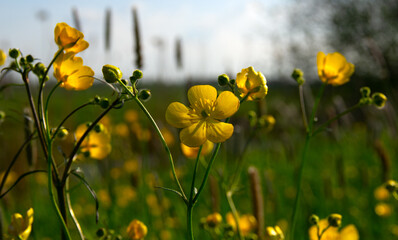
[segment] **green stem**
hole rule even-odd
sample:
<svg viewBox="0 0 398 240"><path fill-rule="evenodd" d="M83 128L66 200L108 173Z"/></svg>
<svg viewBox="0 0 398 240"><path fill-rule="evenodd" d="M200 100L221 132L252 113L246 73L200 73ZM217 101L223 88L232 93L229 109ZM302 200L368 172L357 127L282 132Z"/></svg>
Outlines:
<svg viewBox="0 0 398 240"><path fill-rule="evenodd" d="M197 156L195 163L193 175L192 180L190 193L189 202L191 203L194 197L195 193L195 182L197 170L198 165L200 157L201 152L203 147L203 145L202 144L199 148Z"/></svg>
<svg viewBox="0 0 398 240"><path fill-rule="evenodd" d="M193 207L194 207L193 203L188 203L187 210L187 223L188 233L187 239L190 240L194 240L193 229L192 223Z"/></svg>
<svg viewBox="0 0 398 240"><path fill-rule="evenodd" d="M299 85L299 91L300 105L302 116L303 124L305 129L308 129L308 122L306 112L304 97L303 92L303 86L301 85Z"/></svg>
<svg viewBox="0 0 398 240"><path fill-rule="evenodd" d="M62 83L61 81L57 83L51 90L46 100L45 106L44 109L44 115L46 124L44 125L48 126L48 109L49 101L52 95L55 91L57 88Z"/></svg>
<svg viewBox="0 0 398 240"><path fill-rule="evenodd" d="M77 219L73 210L72 205L70 198L69 185L69 180L68 178L65 185L66 199L67 208L69 211L69 213L74 223L79 234L81 240L84 240L85 238L81 227Z"/></svg>
<svg viewBox="0 0 398 240"><path fill-rule="evenodd" d="M240 230L239 222L239 218L238 213L236 207L232 198L233 194L233 192L231 191L227 191L226 195L228 203L231 209L234 220L236 224L236 228L237 234L239 239L242 240L244 239Z"/></svg>
<svg viewBox="0 0 398 240"><path fill-rule="evenodd" d="M134 93L120 80L118 80L119 83L127 93L131 96L141 109L147 117L151 123L159 137L169 159L174 180L180 192L183 197L184 202L187 204L188 200L180 183L176 173L174 162L171 152L159 128L155 121L149 112L143 104L138 98L138 96Z"/></svg>

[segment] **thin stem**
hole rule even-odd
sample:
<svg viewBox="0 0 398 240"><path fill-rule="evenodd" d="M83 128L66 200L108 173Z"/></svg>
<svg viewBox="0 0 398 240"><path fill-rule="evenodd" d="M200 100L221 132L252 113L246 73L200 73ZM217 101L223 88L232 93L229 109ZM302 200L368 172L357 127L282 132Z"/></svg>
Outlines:
<svg viewBox="0 0 398 240"><path fill-rule="evenodd" d="M79 234L81 240L84 240L85 238L81 227L77 219L73 210L70 198L69 185L69 179L67 179L65 186L66 198L66 202L68 210L73 222L74 223Z"/></svg>
<svg viewBox="0 0 398 240"><path fill-rule="evenodd" d="M199 148L195 163L193 174L191 186L190 196L189 198L189 202L191 203L195 194L195 182L197 170L198 165L200 157L201 152L203 147L203 145L202 144Z"/></svg>
<svg viewBox="0 0 398 240"><path fill-rule="evenodd" d="M118 80L119 83L123 88L135 101L141 109L145 114L151 123L159 137L169 159L174 180L180 192L183 197L184 202L187 204L188 200L182 187L177 176L176 172L173 158L170 150L159 128L155 121L149 112L143 104L139 99L136 94L135 94L120 80Z"/></svg>
<svg viewBox="0 0 398 240"><path fill-rule="evenodd" d="M194 240L193 229L192 223L193 207L194 207L192 203L189 203L187 209L187 226L188 230L187 235L188 233L187 239L190 240Z"/></svg>
<svg viewBox="0 0 398 240"><path fill-rule="evenodd" d="M241 240L243 240L243 238L242 234L240 230L239 222L239 218L238 213L236 207L232 198L233 192L231 191L227 191L226 196L233 215L234 220L236 224L236 229L238 237Z"/></svg>
<svg viewBox="0 0 398 240"><path fill-rule="evenodd" d="M52 95L58 87L62 83L61 81L57 83L51 90L46 100L45 106L44 109L44 114L47 127L48 125L48 109L49 101Z"/></svg>
<svg viewBox="0 0 398 240"><path fill-rule="evenodd" d="M334 117L330 119L314 130L312 136L313 136L324 130L325 128L333 122L337 120L343 116L351 112L357 108L360 108L358 107L363 106L359 103L358 103L353 106L339 114Z"/></svg>
<svg viewBox="0 0 398 240"><path fill-rule="evenodd" d="M89 103L86 103L82 105L75 109L66 116L61 122L56 129L52 134L51 138L51 142L55 138L58 132L63 125L69 117L70 117L79 110L85 107L94 104L91 102L87 102Z"/></svg>
<svg viewBox="0 0 398 240"><path fill-rule="evenodd" d="M93 121L81 137L77 143L69 156L67 160L66 166L63 173L62 179L60 184L61 186L65 186L66 180L69 174L71 166L73 162L73 160L83 142L88 135L88 134L97 124L110 110L118 104L119 104L120 97L117 98L117 99L112 102L112 104L99 115L96 120Z"/></svg>
<svg viewBox="0 0 398 240"><path fill-rule="evenodd" d="M308 122L306 112L304 97L303 90L303 86L301 85L299 85L299 91L300 105L302 116L303 124L305 129L308 129Z"/></svg>
<svg viewBox="0 0 398 240"><path fill-rule="evenodd" d="M311 134L311 132L313 128L314 121L315 115L317 111L320 101L320 100L322 96L324 91L327 84L327 82L324 82L321 87L320 91L319 91L312 110L311 117L309 121L309 125L306 132Z"/></svg>
<svg viewBox="0 0 398 240"><path fill-rule="evenodd" d="M13 183L14 184L10 186L5 192L0 195L0 199L1 199L16 186L19 182L20 181L25 177L32 174L42 172L46 173L46 171L44 170L32 170L34 171L30 171L23 174Z"/></svg>

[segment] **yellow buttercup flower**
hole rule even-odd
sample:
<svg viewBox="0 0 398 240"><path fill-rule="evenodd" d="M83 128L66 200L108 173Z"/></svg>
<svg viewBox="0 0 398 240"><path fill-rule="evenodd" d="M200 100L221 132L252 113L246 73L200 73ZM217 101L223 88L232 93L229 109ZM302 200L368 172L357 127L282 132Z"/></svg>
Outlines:
<svg viewBox="0 0 398 240"><path fill-rule="evenodd" d="M99 160L104 158L111 152L110 135L104 126L101 131L98 132L94 130L90 131L81 145L81 152L84 153L79 155L80 159L86 155L94 159L98 159ZM78 126L75 133L77 139L80 139L83 135L87 128L87 124L83 124Z"/></svg>
<svg viewBox="0 0 398 240"><path fill-rule="evenodd" d="M190 147L197 147L203 144L208 140L215 143L223 142L232 136L233 130L234 128L232 124L222 122L218 120L227 118L233 115L238 109L240 104L238 99L232 92L226 91L222 92L217 98L217 90L213 87L209 85L199 85L191 87L188 91L188 99L191 107L187 107L183 104L179 102L174 102L169 105L166 111L166 119L168 123L177 128L183 128L180 133L180 139L182 143Z"/></svg>
<svg viewBox="0 0 398 240"><path fill-rule="evenodd" d="M250 232L254 231L257 227L257 221L255 217L253 215L245 214L246 215L239 216L238 223L239 221L239 228L242 235L245 236L249 234ZM227 213L226 218L226 222L233 227L233 228L236 232L236 223L232 213Z"/></svg>
<svg viewBox="0 0 398 240"><path fill-rule="evenodd" d="M325 231L320 240L359 240L359 235L358 231L354 225L350 224L345 227L339 231L337 227L330 227ZM309 239L312 240L319 240L317 234L317 228L314 224L309 230ZM329 224L327 219L319 220L319 224L320 232L322 232L328 225Z"/></svg>
<svg viewBox="0 0 398 240"><path fill-rule="evenodd" d="M11 222L8 228L8 236L6 236L6 239L13 240L27 240L31 232L32 228L34 210L31 207L27 212L25 219L21 214L17 213L16 213L12 215Z"/></svg>
<svg viewBox="0 0 398 240"><path fill-rule="evenodd" d="M76 53L80 52L84 50L89 46L88 42L83 39L84 37L83 33L65 23L58 23L55 28L54 31L54 39L56 44L61 48L63 47L66 53Z"/></svg>
<svg viewBox="0 0 398 240"><path fill-rule="evenodd" d="M283 232L279 226L275 226L275 227L268 226L267 228L266 226L266 232L265 239L268 240L282 240L284 239L284 235Z"/></svg>
<svg viewBox="0 0 398 240"><path fill-rule="evenodd" d="M131 221L128 227L127 228L127 234L130 240L139 240L144 238L147 234L147 228L145 224L140 221L135 219L136 220Z"/></svg>
<svg viewBox="0 0 398 240"><path fill-rule="evenodd" d="M353 64L348 62L345 57L341 54L337 52L333 53L330 53L326 55L322 52L318 52L317 59L318 74L321 81L331 85L336 86L341 85L349 81L350 76L354 73L355 68Z"/></svg>
<svg viewBox="0 0 398 240"><path fill-rule="evenodd" d="M261 99L265 97L268 91L267 83L265 78L263 74L260 72L256 72L253 67L249 67L244 69L243 68L241 72L237 74L236 81L237 87L241 94L240 97L245 97L248 93L249 95L247 99L249 101L257 100Z"/></svg>
<svg viewBox="0 0 398 240"><path fill-rule="evenodd" d="M83 66L83 60L79 57L75 57L73 53L66 53L68 54L61 53L54 62L54 75L57 80L62 82L60 86L68 90L83 90L87 89L92 86L94 80L93 75L94 77L94 72L91 68L87 66Z"/></svg>
<svg viewBox="0 0 398 240"><path fill-rule="evenodd" d="M5 63L7 56L4 51L0 49L0 66L1 66Z"/></svg>
<svg viewBox="0 0 398 240"><path fill-rule="evenodd" d="M192 159L196 158L199 150L199 147L190 147L182 143L181 144L181 149L183 154L188 158ZM203 145L201 152L201 156L205 156L210 153L213 149L214 145L213 143L207 140Z"/></svg>

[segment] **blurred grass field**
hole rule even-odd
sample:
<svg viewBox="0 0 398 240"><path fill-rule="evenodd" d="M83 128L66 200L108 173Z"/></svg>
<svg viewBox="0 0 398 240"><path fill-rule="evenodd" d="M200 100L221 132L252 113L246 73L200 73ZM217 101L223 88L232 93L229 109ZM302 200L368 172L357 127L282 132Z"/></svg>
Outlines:
<svg viewBox="0 0 398 240"><path fill-rule="evenodd" d="M398 171L396 165L398 157L397 124L393 106L389 103L383 110L368 106L362 107L331 125L327 132L315 136L310 143L307 165L304 173L303 196L299 211L296 239L308 239L309 215L316 214L324 219L333 212L343 215L343 226L354 223L360 234L360 239L398 239L398 225L397 202L380 188L387 179L397 179ZM127 224L133 219L138 219L148 225L148 236L144 239L184 239L186 234L185 207L178 195L155 187L174 187L167 158L153 129L135 104L129 101L120 109L112 110L103 123L112 132L112 153L103 160L79 160L74 163L74 168L80 168L86 180L95 191L99 201L99 224L95 223L95 202L85 186L77 179L72 177L70 184L71 201L77 217L84 229L87 239L98 239L95 235L98 228L111 229L125 237ZM240 189L234 196L235 203L240 214L254 214L247 168L252 165L259 170L264 201L265 226L279 225L285 232L291 216L296 192L296 185L299 163L306 133L301 120L297 91L294 85L270 82L269 94L260 104L246 101L231 120L235 127L234 135L222 147L201 200L194 211L194 231L197 239L213 239L208 232L200 229L200 220L213 212L220 212L224 219L229 210L222 184L235 168L250 130L247 114L249 110L272 115L276 121L272 131L257 131L244 156L245 161L241 170ZM22 180L1 202L3 226L7 226L10 219L6 217L15 212L23 213L30 207L36 209L31 239L56 239L61 229L50 204L47 187L47 174L37 173ZM181 153L177 130L166 123L164 115L168 104L174 101L186 102L186 85L169 85L162 83L146 83L144 79L140 84L152 91L152 98L145 104L161 128L167 128L174 140L171 149L176 162L176 167L184 189L189 189L194 161L185 158ZM0 125L1 172L5 170L24 139L23 109L28 106L22 87L6 90L0 101L0 105L8 116ZM98 95L111 97L111 91L98 84L91 89L81 92L75 92L58 89L50 105L50 125L56 126L68 112ZM336 88L328 88L317 115L318 122L323 122L352 105L361 98L359 92L354 92L355 78L352 83ZM95 118L102 110L96 106L90 106L66 122L65 126L72 134L77 126ZM26 155L22 154L13 170L14 178L28 170ZM140 131L133 130L125 116L132 111L138 112ZM41 155L36 140L35 168L45 170L46 164ZM55 142L68 153L73 145L73 134L67 140ZM205 169L202 165L199 169L199 178L203 176ZM308 107L312 107L311 98L307 98ZM311 87L314 91L319 86L314 83ZM307 97L311 95L311 90L306 88ZM77 234L72 226L72 236Z"/></svg>

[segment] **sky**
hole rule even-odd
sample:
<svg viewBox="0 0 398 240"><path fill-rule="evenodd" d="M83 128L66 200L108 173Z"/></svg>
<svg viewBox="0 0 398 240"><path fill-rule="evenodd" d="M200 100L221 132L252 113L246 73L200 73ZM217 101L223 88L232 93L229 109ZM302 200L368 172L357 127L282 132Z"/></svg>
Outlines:
<svg viewBox="0 0 398 240"><path fill-rule="evenodd" d="M3 11L0 15L1 28L0 49L19 48L25 54L31 54L45 63L49 62L57 49L54 40L53 33L56 23L65 22L74 27L71 8L76 8L80 19L81 29L91 46L79 55L84 59L84 64L93 68L97 77L101 77L101 67L106 64L111 64L119 67L127 78L135 68L134 63L132 24L132 7L137 8L141 31L144 67L142 68L145 77L162 81L182 81L189 77L215 78L222 73L230 73L231 77L250 65L266 74L275 75L277 67L274 57L285 44L283 35L288 31L288 17L286 9L290 6L292 0L271 0L267 1L249 0L192 1L172 0L164 1L160 0L110 1L101 0L95 1L78 0L62 1L39 1L17 0L15 1L3 1L0 6ZM105 12L108 8L112 11L111 30L111 49L107 52L104 47L105 25ZM175 40L181 38L183 50L183 70L177 69L175 58ZM40 13L46 13L45 19L39 17ZM159 39L163 44L164 48L158 47Z"/></svg>

